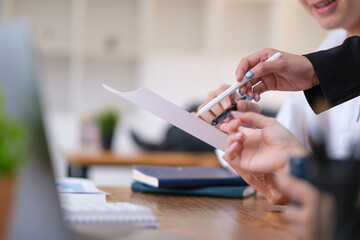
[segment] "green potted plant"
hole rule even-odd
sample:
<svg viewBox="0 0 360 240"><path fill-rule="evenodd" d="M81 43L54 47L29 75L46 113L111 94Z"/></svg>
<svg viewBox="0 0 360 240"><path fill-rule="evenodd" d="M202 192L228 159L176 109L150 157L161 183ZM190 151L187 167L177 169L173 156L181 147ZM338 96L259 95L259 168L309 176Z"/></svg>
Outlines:
<svg viewBox="0 0 360 240"><path fill-rule="evenodd" d="M0 214L0 239L4 238L12 202L13 202L13 196L16 183L15 182L15 177L20 165L24 162L25 157L26 135L25 127L6 113L2 101L2 96L0 93Z"/></svg>
<svg viewBox="0 0 360 240"><path fill-rule="evenodd" d="M110 150L112 145L113 137L117 123L120 117L120 115L118 111L113 108L106 108L98 114L97 121L97 122L101 137L101 141L102 147L105 150Z"/></svg>

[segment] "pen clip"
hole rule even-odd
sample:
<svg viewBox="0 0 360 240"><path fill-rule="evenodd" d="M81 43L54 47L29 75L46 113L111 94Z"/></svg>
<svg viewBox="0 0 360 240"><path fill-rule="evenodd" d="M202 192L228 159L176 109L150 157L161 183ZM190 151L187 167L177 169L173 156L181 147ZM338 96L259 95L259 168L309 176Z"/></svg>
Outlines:
<svg viewBox="0 0 360 240"><path fill-rule="evenodd" d="M215 126L222 122L224 120L229 116L231 111L233 111L237 109L236 106L238 101L246 99L246 96L241 96L235 100L229 108L222 112L222 113L212 120L211 125Z"/></svg>
<svg viewBox="0 0 360 240"><path fill-rule="evenodd" d="M233 104L236 103L241 100L245 100L246 98L245 94L244 96L240 95L240 97L236 99L233 103Z"/></svg>

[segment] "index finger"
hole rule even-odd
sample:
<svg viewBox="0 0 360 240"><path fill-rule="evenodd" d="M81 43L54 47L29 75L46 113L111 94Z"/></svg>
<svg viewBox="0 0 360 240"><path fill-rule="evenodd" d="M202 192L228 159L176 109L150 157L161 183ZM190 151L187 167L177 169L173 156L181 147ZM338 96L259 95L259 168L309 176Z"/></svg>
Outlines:
<svg viewBox="0 0 360 240"><path fill-rule="evenodd" d="M237 80L237 81L241 81L244 77L245 75L248 71L259 63L261 62L265 62L268 58L277 52L275 49L272 49L268 48L253 54L242 59L238 65L236 70L235 73Z"/></svg>

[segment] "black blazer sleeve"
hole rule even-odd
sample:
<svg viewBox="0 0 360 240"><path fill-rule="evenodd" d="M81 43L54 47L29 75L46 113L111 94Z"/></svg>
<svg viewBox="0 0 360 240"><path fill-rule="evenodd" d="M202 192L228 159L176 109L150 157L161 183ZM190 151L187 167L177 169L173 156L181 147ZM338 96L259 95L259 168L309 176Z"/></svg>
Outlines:
<svg viewBox="0 0 360 240"><path fill-rule="evenodd" d="M319 79L320 85L304 91L306 97L308 102L316 114L360 95L360 37L358 36L347 38L342 45L331 49L308 54L304 55L312 64Z"/></svg>

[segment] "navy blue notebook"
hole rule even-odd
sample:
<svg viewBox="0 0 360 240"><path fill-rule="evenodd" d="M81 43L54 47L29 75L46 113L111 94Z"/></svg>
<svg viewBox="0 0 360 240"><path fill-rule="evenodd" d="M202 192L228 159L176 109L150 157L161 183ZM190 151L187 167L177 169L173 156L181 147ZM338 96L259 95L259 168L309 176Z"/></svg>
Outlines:
<svg viewBox="0 0 360 240"><path fill-rule="evenodd" d="M200 196L214 197L237 198L246 198L255 195L256 192L255 189L250 186L240 185L242 186L212 186L197 188L158 188L154 187L135 181L134 181L131 186L132 191L135 192L147 193L169 195L180 195L185 196L189 195Z"/></svg>
<svg viewBox="0 0 360 240"><path fill-rule="evenodd" d="M247 185L247 183L239 176L221 167L180 167L158 166L147 166L133 165L133 179L139 182L146 184L150 186L162 188L196 188L208 186L234 186Z"/></svg>

